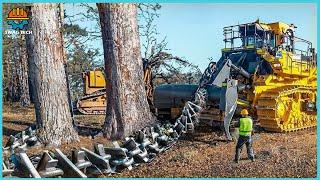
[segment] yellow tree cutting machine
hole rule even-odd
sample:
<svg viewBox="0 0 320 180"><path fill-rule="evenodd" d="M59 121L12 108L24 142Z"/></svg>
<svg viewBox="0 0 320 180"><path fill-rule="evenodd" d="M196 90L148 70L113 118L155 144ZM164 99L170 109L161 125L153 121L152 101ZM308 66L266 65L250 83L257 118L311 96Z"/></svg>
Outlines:
<svg viewBox="0 0 320 180"><path fill-rule="evenodd" d="M193 128L193 121L192 112L196 106L190 108L189 102L193 99L197 99L197 96L203 96L206 103L202 105L203 110L199 118L202 119L210 119L214 122L223 124L228 138L231 139L229 131L230 122L236 113L243 107L249 108L252 116L259 122L262 127L269 131L284 132L296 130L316 126L317 71L316 66L316 55L315 50L310 42L295 36L294 32L296 27L292 24L286 24L281 22L269 23L263 23L258 20L257 22L225 27L224 30L224 37L225 47L222 51L222 56L217 63L212 62L205 71L199 85L165 85L155 88L154 103L157 109L159 117L166 119L170 118L172 119L177 118L181 112L188 118L177 119L192 130ZM306 50L298 49L302 47ZM202 103L197 103L194 105L199 105Z"/></svg>
<svg viewBox="0 0 320 180"><path fill-rule="evenodd" d="M75 110L81 112L79 113L89 115L96 114L105 114L106 110L106 100L107 96L106 91L106 83L104 74L103 70L99 69L94 70L85 72L82 74L84 83L84 96L77 100L75 107L76 109ZM153 103L153 87L151 79L151 69L148 65L147 61L145 59L144 62L144 72L143 76L145 84L147 99L152 111Z"/></svg>
<svg viewBox="0 0 320 180"><path fill-rule="evenodd" d="M181 114L186 102L194 98L200 88L204 88L206 105L201 113L200 119L209 121L215 125L223 125L228 135L230 122L244 106L249 108L252 116L267 130L280 132L296 130L316 126L316 111L317 81L316 58L315 50L309 41L296 37L294 33L296 27L292 24L287 24L282 22L264 23L257 21L252 23L230 26L223 28L225 45L220 60L216 63L210 63L201 80L200 85L186 85L172 84L159 86L155 89L154 98L151 80L151 69L146 66L144 68L144 79L149 103L155 105L159 117L163 119L175 119ZM105 78L101 70L87 72L83 74L85 87L84 92L85 96L77 101L77 110L84 114L105 114L106 106Z"/></svg>

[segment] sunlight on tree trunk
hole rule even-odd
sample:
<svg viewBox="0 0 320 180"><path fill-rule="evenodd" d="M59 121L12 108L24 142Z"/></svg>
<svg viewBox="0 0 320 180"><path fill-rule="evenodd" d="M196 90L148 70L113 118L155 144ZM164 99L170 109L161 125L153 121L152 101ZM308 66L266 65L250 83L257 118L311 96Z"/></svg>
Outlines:
<svg viewBox="0 0 320 180"><path fill-rule="evenodd" d="M113 4L97 3L100 19L104 51L105 66L107 87L107 102L106 119L104 125L104 135L108 138L117 139L122 138L131 134L135 131L153 123L154 120L150 111L146 96L145 87L143 80L143 68L140 50L140 44L137 20L137 8L135 4Z"/></svg>
<svg viewBox="0 0 320 180"><path fill-rule="evenodd" d="M37 112L36 114L37 124L39 127L39 137L46 143L57 146L64 142L71 142L78 139L78 136L73 127L71 115L68 102L68 92L66 80L66 76L64 66L65 62L64 58L63 43L60 21L60 15L57 10L58 8L58 4L34 4L32 7L32 27L34 42L33 56L35 65L34 71L29 73L34 73L35 83L35 107Z"/></svg>

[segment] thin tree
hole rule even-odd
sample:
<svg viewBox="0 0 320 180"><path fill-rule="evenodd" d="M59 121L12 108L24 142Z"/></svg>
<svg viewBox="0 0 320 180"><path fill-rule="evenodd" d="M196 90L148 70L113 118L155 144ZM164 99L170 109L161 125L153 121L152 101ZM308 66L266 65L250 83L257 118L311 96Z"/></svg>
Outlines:
<svg viewBox="0 0 320 180"><path fill-rule="evenodd" d="M136 4L121 4L97 3L100 20L103 43L105 64L105 71L107 84L106 91L108 96L107 101L106 118L103 129L105 137L115 139L122 138L143 127L153 123L153 118L148 105L143 78L143 67L141 59L139 33L138 34L137 12L137 8Z"/></svg>
<svg viewBox="0 0 320 180"><path fill-rule="evenodd" d="M31 9L32 15L32 23L31 25L34 39L33 56L35 65L34 72L29 72L34 74L35 82L35 105L37 125L39 126L39 136L45 143L58 146L63 142L70 142L78 139L78 136L72 125L72 120L68 102L68 91L66 79L64 54L63 45L63 39L61 29L61 14L58 12L59 4L38 3L40 4L33 4Z"/></svg>
<svg viewBox="0 0 320 180"><path fill-rule="evenodd" d="M34 72L36 67L35 66L34 59L33 55L34 55L33 51L34 47L34 38L33 34L29 34L31 35L26 35L25 39L26 45L27 60L28 68L29 72ZM34 74L32 73L28 73L29 92L31 102L34 103L35 99L35 81ZM28 10L29 22L26 29L32 31L32 26L31 28L32 20L31 6L29 5L30 6L26 6L27 12Z"/></svg>
<svg viewBox="0 0 320 180"><path fill-rule="evenodd" d="M8 100L11 102L20 102L21 106L25 107L30 105L29 89L28 80L28 70L26 54L25 37L27 35L8 34L4 33L3 36L3 72L5 72L3 75L3 89L4 95L3 93L4 100ZM3 18L6 19L9 13L12 9L16 7L16 4L8 3L3 5ZM5 23L3 25L6 29L11 27ZM24 6L24 4L20 4L20 8Z"/></svg>

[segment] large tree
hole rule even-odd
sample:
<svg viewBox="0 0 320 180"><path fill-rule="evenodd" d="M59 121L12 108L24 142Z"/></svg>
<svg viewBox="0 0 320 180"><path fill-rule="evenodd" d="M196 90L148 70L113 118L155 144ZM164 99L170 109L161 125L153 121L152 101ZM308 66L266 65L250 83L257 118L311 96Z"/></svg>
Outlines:
<svg viewBox="0 0 320 180"><path fill-rule="evenodd" d="M70 109L69 110L68 92L65 69L65 61L63 44L61 15L58 10L60 6L57 4L42 4L33 4L31 9L32 17L32 26L34 44L32 53L33 53L34 72L29 72L34 74L35 96L35 104L37 124L39 127L39 137L46 143L54 145L59 145L63 142L70 142L78 139L78 136L73 127Z"/></svg>
<svg viewBox="0 0 320 180"><path fill-rule="evenodd" d="M103 3L97 3L100 20L103 43L104 51L105 66L106 82L107 82L106 91L108 96L107 101L106 119L104 126L104 135L108 138L117 139L122 138L143 127L152 123L153 123L153 118L148 105L143 78L143 67L141 58L140 45L137 20L137 8L136 4L123 4L119 3L115 4Z"/></svg>

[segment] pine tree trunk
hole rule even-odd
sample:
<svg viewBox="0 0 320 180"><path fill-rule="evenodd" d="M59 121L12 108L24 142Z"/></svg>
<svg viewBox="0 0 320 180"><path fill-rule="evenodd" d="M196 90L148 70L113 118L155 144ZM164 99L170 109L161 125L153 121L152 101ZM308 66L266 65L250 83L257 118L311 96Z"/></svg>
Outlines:
<svg viewBox="0 0 320 180"><path fill-rule="evenodd" d="M35 70L34 71L35 67L36 69L33 55L34 43L34 35L32 34L28 34L30 35L26 35L25 40L26 38L26 49L27 57L28 71L30 72L34 72ZM31 102L34 103L35 101L35 82L34 73L28 73L29 92ZM29 23L27 26L27 30L32 30L31 23L32 25L32 19L31 6L28 6L27 8L29 19Z"/></svg>
<svg viewBox="0 0 320 180"><path fill-rule="evenodd" d="M19 45L19 78L20 96L20 102L21 106L25 107L29 106L31 102L30 101L29 89L28 78L28 71L27 58L25 42L25 38L23 34L21 37L21 39Z"/></svg>
<svg viewBox="0 0 320 180"><path fill-rule="evenodd" d="M59 15L57 9L59 4L34 4L32 7L32 27L34 42L33 56L35 64L34 73L35 77L35 101L36 111L38 111L36 119L40 130L39 133L40 138L46 143L54 145L59 145L63 142L70 142L78 139L78 136L72 125L72 120L68 102L68 91L66 81L66 76L64 68L65 60L64 61L63 40L59 22Z"/></svg>
<svg viewBox="0 0 320 180"><path fill-rule="evenodd" d="M10 73L9 88L8 87L9 93L9 102L15 102L19 101L20 98L19 93L19 84L18 86L19 79L18 75L19 63L19 49L17 44L16 42L12 50L10 50L13 55L11 59L12 59L10 63L11 63L10 69Z"/></svg>
<svg viewBox="0 0 320 180"><path fill-rule="evenodd" d="M140 50L140 43L138 31L137 17L137 8L135 4L115 4L97 3L99 14L103 41L107 90L107 101L106 118L104 126L104 135L108 138L115 139L119 139L131 134L133 132L153 123L153 118L150 112L146 96L145 88L143 80L143 68Z"/></svg>
<svg viewBox="0 0 320 180"><path fill-rule="evenodd" d="M11 54L8 62L6 62L7 65L6 70L8 74L9 78L8 87L8 100L11 102L20 102L21 106L25 107L30 105L29 91L28 78L28 68L26 55L26 51L24 43L24 36L20 36L14 39L13 38L14 43L12 49L10 49L5 53Z"/></svg>

